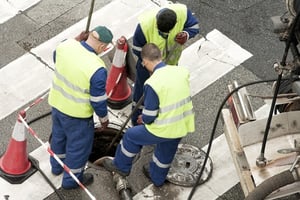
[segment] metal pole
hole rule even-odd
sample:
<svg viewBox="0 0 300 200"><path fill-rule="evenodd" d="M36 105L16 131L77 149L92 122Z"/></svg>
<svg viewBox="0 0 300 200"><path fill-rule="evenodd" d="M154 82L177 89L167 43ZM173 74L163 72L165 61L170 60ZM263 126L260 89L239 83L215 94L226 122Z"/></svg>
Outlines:
<svg viewBox="0 0 300 200"><path fill-rule="evenodd" d="M106 153L103 155L106 155L110 150L114 144L115 142L119 137L123 131L129 121L134 113L138 110L139 106L143 103L144 99L144 95L143 94L132 111L126 120L123 124L121 128L113 139L112 141L106 150Z"/></svg>
<svg viewBox="0 0 300 200"><path fill-rule="evenodd" d="M86 30L84 31L88 32L89 30L90 25L91 21L92 13L93 15L94 4L95 0L92 0L91 3L90 10L89 11L88 20L86 26Z"/></svg>

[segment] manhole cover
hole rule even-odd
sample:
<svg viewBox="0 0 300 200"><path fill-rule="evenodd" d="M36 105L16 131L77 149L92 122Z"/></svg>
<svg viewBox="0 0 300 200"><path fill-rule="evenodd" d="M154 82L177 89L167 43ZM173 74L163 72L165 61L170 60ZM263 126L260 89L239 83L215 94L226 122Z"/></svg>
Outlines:
<svg viewBox="0 0 300 200"><path fill-rule="evenodd" d="M207 154L202 150L194 146L187 144L179 144L177 151L168 174L167 176L167 180L172 183L177 185L184 186L194 186L199 176L205 157ZM210 158L208 158L205 168L198 183L201 184L205 182L210 178L212 171L213 167L212 162Z"/></svg>

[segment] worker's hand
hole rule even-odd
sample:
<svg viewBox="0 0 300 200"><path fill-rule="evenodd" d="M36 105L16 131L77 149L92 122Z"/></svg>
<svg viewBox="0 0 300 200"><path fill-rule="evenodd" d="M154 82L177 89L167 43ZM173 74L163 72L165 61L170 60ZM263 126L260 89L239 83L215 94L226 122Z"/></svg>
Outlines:
<svg viewBox="0 0 300 200"><path fill-rule="evenodd" d="M137 121L138 126L139 125L144 124L143 120L142 119L142 115L139 115Z"/></svg>
<svg viewBox="0 0 300 200"><path fill-rule="evenodd" d="M85 41L86 41L89 35L89 32L83 31L79 34L79 35L75 37L75 40L79 41L79 42L84 40Z"/></svg>
<svg viewBox="0 0 300 200"><path fill-rule="evenodd" d="M108 119L104 120L100 118L99 120L100 120L101 125L100 129L102 130L106 129L109 123L109 120Z"/></svg>
<svg viewBox="0 0 300 200"><path fill-rule="evenodd" d="M183 32L179 32L175 37L175 41L180 44L182 45L188 40L188 36L189 37L187 32L185 31L181 31Z"/></svg>

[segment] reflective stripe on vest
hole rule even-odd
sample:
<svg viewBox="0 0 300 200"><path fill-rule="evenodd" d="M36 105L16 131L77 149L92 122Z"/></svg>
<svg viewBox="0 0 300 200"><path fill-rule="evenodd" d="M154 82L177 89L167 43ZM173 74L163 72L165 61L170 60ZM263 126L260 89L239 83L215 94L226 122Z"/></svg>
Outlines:
<svg viewBox="0 0 300 200"><path fill-rule="evenodd" d="M179 59L183 49L181 45L177 45L176 41L175 43L175 38L176 34L184 30L184 25L187 19L187 8L185 5L181 4L169 4L167 7L175 12L177 16L177 22L175 26L170 32L167 41L167 45L166 44L166 40L162 37L159 35L157 26L156 15L157 14L159 10L153 10L145 13L139 17L139 19L140 25L146 39L147 43L153 43L157 45L162 52L163 54L163 61L164 61L168 64L173 65L177 65ZM170 56L166 62L167 53L168 54L171 53ZM169 48L167 49L166 50L166 45ZM166 52L168 51L172 50L171 51L173 52Z"/></svg>
<svg viewBox="0 0 300 200"><path fill-rule="evenodd" d="M165 66L154 71L154 72L146 82L149 86L151 86L158 96L160 104L157 118L155 119L153 123L145 125L148 131L157 136L165 138L179 138L184 136L189 133L194 132L195 128L194 115L193 109L192 100L190 96L190 92L189 73L187 69L183 67Z"/></svg>
<svg viewBox="0 0 300 200"><path fill-rule="evenodd" d="M93 74L100 68L105 66L104 62L94 53L87 50L78 42L72 39L69 39L59 44L56 50L56 59L55 72L53 77L52 86L50 90L49 97L49 104L59 110L65 114L74 117L83 118L87 118L92 116L94 111L89 101L103 101L107 99L106 94L102 96L98 97L91 97L89 92L90 84L90 79Z"/></svg>

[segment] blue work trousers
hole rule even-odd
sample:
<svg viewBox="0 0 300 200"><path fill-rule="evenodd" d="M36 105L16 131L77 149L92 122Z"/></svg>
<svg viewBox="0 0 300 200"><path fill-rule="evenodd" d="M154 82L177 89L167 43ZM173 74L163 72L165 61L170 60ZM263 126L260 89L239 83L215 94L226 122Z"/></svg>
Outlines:
<svg viewBox="0 0 300 200"><path fill-rule="evenodd" d="M93 118L74 118L64 114L53 107L52 112L52 127L51 148L54 153L59 156L66 166L68 166L70 169L79 180L82 181L84 168L87 162L92 149L94 136L94 125ZM62 183L62 186L66 188L75 187L78 185L69 174L65 171L64 171ZM50 159L50 163L52 168L52 173L59 174L63 172L63 169L55 159L51 155Z"/></svg>
<svg viewBox="0 0 300 200"><path fill-rule="evenodd" d="M124 135L120 143L117 148L115 155L114 162L115 166L121 171L126 172L130 172L132 165L133 160L136 154L140 152L141 148L145 145L151 145L155 144L155 147L149 169L150 175L152 181L155 186L161 186L165 181L171 164L175 155L179 143L181 138L172 139L168 138L164 138L158 137L154 135L147 130L144 125L139 125L128 129Z"/></svg>

